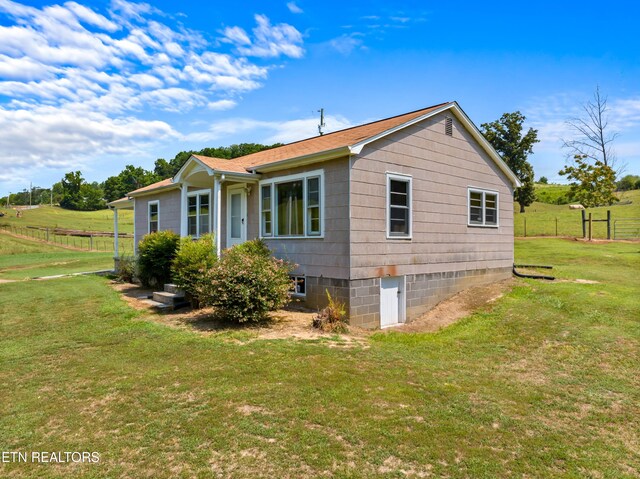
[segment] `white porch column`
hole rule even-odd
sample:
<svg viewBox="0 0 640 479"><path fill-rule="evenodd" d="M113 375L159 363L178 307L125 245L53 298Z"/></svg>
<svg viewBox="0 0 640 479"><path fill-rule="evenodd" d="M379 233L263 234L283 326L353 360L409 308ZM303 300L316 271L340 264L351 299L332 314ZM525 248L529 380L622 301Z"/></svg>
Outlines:
<svg viewBox="0 0 640 479"><path fill-rule="evenodd" d="M222 198L221 189L221 178L217 174L214 178L214 196L215 200L214 211L214 230L215 240L216 254L219 258L221 251L221 196Z"/></svg>
<svg viewBox="0 0 640 479"><path fill-rule="evenodd" d="M181 196L180 233L180 237L186 237L188 234L188 195L187 197L188 189L188 185L184 181L181 186Z"/></svg>
<svg viewBox="0 0 640 479"><path fill-rule="evenodd" d="M115 259L119 258L119 242L118 221L118 210L119 209L115 208L113 209L114 215L114 257Z"/></svg>

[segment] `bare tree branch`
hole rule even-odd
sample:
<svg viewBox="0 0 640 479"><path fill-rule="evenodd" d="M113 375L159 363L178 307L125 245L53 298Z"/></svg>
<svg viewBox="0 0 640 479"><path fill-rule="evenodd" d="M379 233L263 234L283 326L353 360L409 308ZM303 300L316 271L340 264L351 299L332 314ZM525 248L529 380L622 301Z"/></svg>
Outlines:
<svg viewBox="0 0 640 479"><path fill-rule="evenodd" d="M609 131L609 126L607 98L602 96L598 86L592 99L582 106L586 116L582 118L578 117L567 120L567 125L577 133L576 138L569 140L563 140L563 147L569 150L567 157L575 157L575 155L583 155L594 161L602 161L604 165L613 167L616 163L616 159L612 144L618 136L617 132Z"/></svg>

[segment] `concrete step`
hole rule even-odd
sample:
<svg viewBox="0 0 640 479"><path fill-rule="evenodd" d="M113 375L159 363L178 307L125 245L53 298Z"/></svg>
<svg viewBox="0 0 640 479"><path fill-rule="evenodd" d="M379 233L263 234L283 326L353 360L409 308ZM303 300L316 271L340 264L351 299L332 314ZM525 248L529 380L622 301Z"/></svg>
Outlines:
<svg viewBox="0 0 640 479"><path fill-rule="evenodd" d="M153 300L162 303L170 305L174 305L178 302L183 302L185 297L183 293L181 294L167 292L163 291L164 292L153 292Z"/></svg>
<svg viewBox="0 0 640 479"><path fill-rule="evenodd" d="M159 310L172 310L174 307L170 304L166 304L155 301L151 299L144 299L140 301L151 306Z"/></svg>
<svg viewBox="0 0 640 479"><path fill-rule="evenodd" d="M164 284L164 291L169 293L180 294L184 295L184 292L178 288L178 286L174 284Z"/></svg>

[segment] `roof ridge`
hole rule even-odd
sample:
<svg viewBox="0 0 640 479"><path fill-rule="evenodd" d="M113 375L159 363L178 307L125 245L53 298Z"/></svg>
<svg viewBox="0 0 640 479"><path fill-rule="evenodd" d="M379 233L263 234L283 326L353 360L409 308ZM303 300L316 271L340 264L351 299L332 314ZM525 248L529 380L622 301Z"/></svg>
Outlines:
<svg viewBox="0 0 640 479"><path fill-rule="evenodd" d="M278 150L278 149L299 143L323 137L324 138L358 128L367 126L386 121L427 110L431 110L454 102L444 102L442 103L392 116L369 122L356 125L331 132L322 135L318 135L290 142L277 147L271 148L268 150ZM233 159L246 158L263 152L261 151L235 158Z"/></svg>

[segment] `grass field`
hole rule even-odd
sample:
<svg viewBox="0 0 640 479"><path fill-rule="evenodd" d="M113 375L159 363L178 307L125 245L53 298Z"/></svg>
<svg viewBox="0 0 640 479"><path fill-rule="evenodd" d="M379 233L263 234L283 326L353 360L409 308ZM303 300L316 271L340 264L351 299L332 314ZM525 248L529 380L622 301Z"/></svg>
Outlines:
<svg viewBox="0 0 640 479"><path fill-rule="evenodd" d="M552 204L557 204L559 200L565 203L568 203L567 196L570 190L570 185L547 184L535 183L535 190L538 202Z"/></svg>
<svg viewBox="0 0 640 479"><path fill-rule="evenodd" d="M23 216L17 219L15 210L0 207L1 211L9 214L0 218L0 224L10 225L23 227L32 226L53 228L57 227L61 228L91 231L113 232L113 219L114 213L110 210L101 210L88 212L67 210L56 206L42 206L35 209L22 211ZM119 233L133 233L133 210L120 210L119 215Z"/></svg>
<svg viewBox="0 0 640 479"><path fill-rule="evenodd" d="M32 210L23 210L22 218L17 218L15 210L0 209L0 211L10 214L0 218L0 229L8 230L13 233L42 240L48 239L52 243L74 247L83 250L96 250L104 252L113 252L113 238L105 237L96 237L92 238L79 236L53 235L52 228L60 228L87 231L114 232L113 217L114 213L109 210L102 210L89 212L66 210L59 207L43 206ZM133 212L129 210L120 210L119 215L119 233L133 233ZM120 255L133 254L133 238L120 238ZM34 228L50 228L49 232Z"/></svg>
<svg viewBox="0 0 640 479"><path fill-rule="evenodd" d="M527 208L524 214L519 213L519 206L515 203L514 231L516 236L524 236L524 224L526 218L527 236L556 236L556 218L558 225L558 236L567 236L582 237L581 214L580 210L570 210L568 205L558 205L536 202ZM611 211L612 220L611 233L615 233L613 221L628 218L637 218L640 224L640 189L623 193L620 196L622 204L617 204L608 207L588 208L587 213L592 213L593 219L606 219L607 210ZM594 238L606 238L606 223L594 223Z"/></svg>
<svg viewBox="0 0 640 479"><path fill-rule="evenodd" d="M0 279L10 279L17 280L45 276L109 269L113 268L113 253L95 253L75 251L52 245L14 237L0 233Z"/></svg>
<svg viewBox="0 0 640 479"><path fill-rule="evenodd" d="M640 284L634 280L640 268L640 250L635 244L588 244L564 240L534 239L517 241L517 262L553 263L560 282L519 281L511 292L487 308L436 334L378 333L360 347L342 347L340 341L263 340L239 341L237 332L208 335L169 328L143 319L98 277L79 277L42 282L0 284L0 380L3 385L3 400L0 404L0 451L95 451L101 454L99 464L0 464L1 477L351 477L448 477L452 478L549 477L631 478L640 476ZM599 282L590 284L572 282L577 278Z"/></svg>

